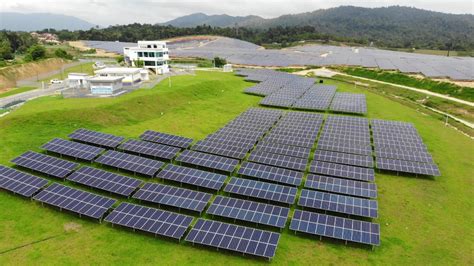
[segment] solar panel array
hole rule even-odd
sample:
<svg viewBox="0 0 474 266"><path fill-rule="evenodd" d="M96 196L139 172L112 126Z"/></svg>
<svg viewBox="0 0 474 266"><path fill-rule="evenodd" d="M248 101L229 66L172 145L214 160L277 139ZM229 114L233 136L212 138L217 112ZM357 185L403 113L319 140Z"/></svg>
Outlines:
<svg viewBox="0 0 474 266"><path fill-rule="evenodd" d="M90 187L95 188L127 197L131 195L143 182L139 180L110 172L99 169L86 166L83 166L78 170L72 173L67 179L74 182Z"/></svg>
<svg viewBox="0 0 474 266"><path fill-rule="evenodd" d="M213 190L220 190L224 183L227 177L224 175L196 169L177 165L168 164L164 169L157 174L157 177L162 179L171 180L176 182L188 184Z"/></svg>
<svg viewBox="0 0 474 266"><path fill-rule="evenodd" d="M290 230L337 239L353 242L371 245L380 245L380 228L379 224L328 215L298 210L295 210L290 226Z"/></svg>
<svg viewBox="0 0 474 266"><path fill-rule="evenodd" d="M48 151L56 153L61 155L65 155L71 157L84 160L91 161L105 150L102 148L66 140L56 138L43 145L42 148Z"/></svg>
<svg viewBox="0 0 474 266"><path fill-rule="evenodd" d="M290 209L283 207L273 205L228 197L221 196L217 196L206 212L208 214L245 221L282 228L284 228L287 220Z"/></svg>
<svg viewBox="0 0 474 266"><path fill-rule="evenodd" d="M70 137L69 138L83 142L101 146L109 148L115 148L125 139L122 137L120 137L109 134L94 131L85 129L78 129L68 136Z"/></svg>
<svg viewBox="0 0 474 266"><path fill-rule="evenodd" d="M46 174L50 176L61 178L65 178L69 174L77 168L78 164L72 162L46 155L31 151L28 151L19 156L12 160L12 162L19 166L39 172Z"/></svg>
<svg viewBox="0 0 474 266"><path fill-rule="evenodd" d="M314 160L310 166L310 172L312 173L345 178L362 181L372 182L375 181L375 171L371 168L358 167L354 166L340 164L323 162Z"/></svg>
<svg viewBox="0 0 474 266"><path fill-rule="evenodd" d="M181 148L188 148L191 144L193 141L192 139L184 137L158 132L150 130L146 130L140 137L140 139L147 141L173 146Z"/></svg>
<svg viewBox="0 0 474 266"><path fill-rule="evenodd" d="M48 180L25 173L12 168L7 167L0 165L0 188L26 197L30 197L32 196L48 184Z"/></svg>
<svg viewBox="0 0 474 266"><path fill-rule="evenodd" d="M247 177L251 177L263 180L295 186L299 186L301 184L303 176L303 172L297 171L276 167L250 162L244 162L239 169L238 172L239 175Z"/></svg>
<svg viewBox="0 0 474 266"><path fill-rule="evenodd" d="M233 177L229 182L224 189L224 191L232 194L236 194L266 200L288 204L294 204L296 197L297 189L296 187L292 187L264 182L240 178Z"/></svg>
<svg viewBox="0 0 474 266"><path fill-rule="evenodd" d="M377 201L373 200L360 198L324 192L303 189L300 196L298 203L299 206L306 207L328 211L353 215L372 218L377 218L378 214L378 208Z"/></svg>
<svg viewBox="0 0 474 266"><path fill-rule="evenodd" d="M129 140L119 146L119 149L130 152L132 152L139 155L143 155L150 156L154 158L169 160L173 159L181 150L181 148L160 144L145 141L135 140Z"/></svg>
<svg viewBox="0 0 474 266"><path fill-rule="evenodd" d="M163 162L125 153L116 151L109 150L104 154L95 160L95 162L112 167L129 171L141 174L152 177L155 175L164 164Z"/></svg>
<svg viewBox="0 0 474 266"><path fill-rule="evenodd" d="M279 240L280 234L272 232L235 225L215 221L207 220L200 218L186 237L187 242L205 245L214 247L267 258L271 258L274 257Z"/></svg>
<svg viewBox="0 0 474 266"><path fill-rule="evenodd" d="M314 189L319 190L355 196L369 198L377 198L377 187L375 183L371 183L365 182L325 176L309 174L306 179L305 187Z"/></svg>
<svg viewBox="0 0 474 266"><path fill-rule="evenodd" d="M239 162L237 159L233 159L221 156L204 153L190 150L186 150L176 158L176 161L187 164L191 165L200 166L206 168L230 173L234 171Z"/></svg>
<svg viewBox="0 0 474 266"><path fill-rule="evenodd" d="M309 89L291 106L296 109L311 110L315 110L324 111L328 109L336 92L336 87L331 85L314 85Z"/></svg>
<svg viewBox="0 0 474 266"><path fill-rule="evenodd" d="M202 212L211 198L212 194L186 189L165 185L154 183L146 183L140 190L133 195L133 198L149 202L176 207L181 209L185 209L199 212Z"/></svg>
<svg viewBox="0 0 474 266"><path fill-rule="evenodd" d="M395 121L379 120L375 119L371 121L377 168L379 169L425 175L436 176L441 175L437 166L434 162L431 156L413 124Z"/></svg>
<svg viewBox="0 0 474 266"><path fill-rule="evenodd" d="M193 219L193 217L161 210L128 203L122 203L105 218L105 220L113 224L114 224L154 234L168 237L180 240L184 235L187 229L190 225Z"/></svg>
<svg viewBox="0 0 474 266"><path fill-rule="evenodd" d="M295 102L303 96L314 84L315 80L311 78L301 77L297 76L293 76L292 80L278 89L269 94L264 98L260 102L261 105L268 106L291 108Z"/></svg>
<svg viewBox="0 0 474 266"><path fill-rule="evenodd" d="M336 93L332 101L330 108L331 111L360 114L367 114L367 108L365 94L346 93L340 92Z"/></svg>
<svg viewBox="0 0 474 266"><path fill-rule="evenodd" d="M96 219L101 219L105 213L109 210L116 201L116 200L94 194L65 186L60 184L54 183L34 196L33 199L56 207L76 213L82 216L90 217Z"/></svg>

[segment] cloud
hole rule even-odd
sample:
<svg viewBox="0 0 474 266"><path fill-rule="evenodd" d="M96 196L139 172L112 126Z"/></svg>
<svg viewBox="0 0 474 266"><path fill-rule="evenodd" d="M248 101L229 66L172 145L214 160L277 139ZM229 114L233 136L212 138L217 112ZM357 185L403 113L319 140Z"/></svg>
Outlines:
<svg viewBox="0 0 474 266"><path fill-rule="evenodd" d="M258 15L266 18L275 17L285 14L294 13L308 12L323 8L329 8L344 5L352 5L366 7L377 7L395 5L402 5L443 12L460 14L467 13L474 14L474 3L470 0L456 0L452 1L438 0L371 0L360 1L348 0L299 0L285 1L279 0L275 1L267 0L223 0L217 1L203 0L86 0L10 0L1 2L0 7L1 11L23 12L21 13L43 12L56 13L75 16L86 20L92 23L104 26L137 22L142 23L153 23L164 22L185 15L198 12L209 14L224 14L244 16L249 15Z"/></svg>

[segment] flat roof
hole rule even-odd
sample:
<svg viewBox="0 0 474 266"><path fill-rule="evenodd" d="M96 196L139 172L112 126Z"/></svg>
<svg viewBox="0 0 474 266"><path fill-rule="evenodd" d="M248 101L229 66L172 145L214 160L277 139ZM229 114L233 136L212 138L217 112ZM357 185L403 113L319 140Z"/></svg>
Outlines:
<svg viewBox="0 0 474 266"><path fill-rule="evenodd" d="M98 76L94 77L87 79L87 81L92 82L113 82L120 81L125 78L123 77L109 77Z"/></svg>
<svg viewBox="0 0 474 266"><path fill-rule="evenodd" d="M130 74L139 73L141 69L142 68L122 68L116 67L118 68L105 68L98 70L95 71L96 74L106 74L110 73L121 74Z"/></svg>
<svg viewBox="0 0 474 266"><path fill-rule="evenodd" d="M85 73L69 73L68 76L70 75L79 76L89 76L89 74Z"/></svg>

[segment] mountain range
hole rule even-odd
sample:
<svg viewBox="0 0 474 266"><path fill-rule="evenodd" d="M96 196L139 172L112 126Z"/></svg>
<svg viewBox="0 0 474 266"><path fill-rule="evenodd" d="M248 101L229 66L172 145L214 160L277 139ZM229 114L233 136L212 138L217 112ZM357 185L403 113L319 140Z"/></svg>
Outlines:
<svg viewBox="0 0 474 266"><path fill-rule="evenodd" d="M42 30L48 28L56 29L59 30L63 29L74 30L86 30L96 26L93 24L86 21L73 16L61 15L62 14L40 13L33 13L25 14L27 13L7 12L0 12L0 30L23 31L31 31Z"/></svg>

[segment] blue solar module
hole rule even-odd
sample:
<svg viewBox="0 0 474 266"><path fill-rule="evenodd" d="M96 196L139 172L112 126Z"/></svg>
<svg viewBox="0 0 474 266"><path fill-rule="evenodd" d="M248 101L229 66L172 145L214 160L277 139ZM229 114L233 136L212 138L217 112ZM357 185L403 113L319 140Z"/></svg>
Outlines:
<svg viewBox="0 0 474 266"><path fill-rule="evenodd" d="M387 170L401 172L411 173L424 175L435 176L440 176L441 174L436 164L432 163L423 163L411 161L406 161L402 160L392 159L377 157L376 160L377 168L383 170Z"/></svg>
<svg viewBox="0 0 474 266"><path fill-rule="evenodd" d="M50 156L30 151L28 151L10 161L22 167L37 171L51 176L60 178L64 178L76 168L79 164L60 159Z"/></svg>
<svg viewBox="0 0 474 266"><path fill-rule="evenodd" d="M36 200L46 204L58 207L58 208L68 210L72 212L77 213L81 216L85 216L97 219L101 219L105 213L109 210L116 201L116 200L108 198L62 185L55 183L43 190L33 197Z"/></svg>
<svg viewBox="0 0 474 266"><path fill-rule="evenodd" d="M111 212L105 219L105 221L118 225L154 234L168 237L176 239L181 239L190 225L193 219L193 217L147 207L126 203L121 203L118 207Z"/></svg>
<svg viewBox="0 0 474 266"><path fill-rule="evenodd" d="M142 184L142 181L132 178L102 170L86 166L83 166L78 170L71 174L67 179L76 183L77 183L94 188L100 189L109 192L128 197Z"/></svg>
<svg viewBox="0 0 474 266"><path fill-rule="evenodd" d="M157 178L162 178L168 180L172 180L177 182L189 184L214 190L220 190L224 183L227 177L223 175L210 172L182 166L168 164L164 169L157 174Z"/></svg>
<svg viewBox="0 0 474 266"><path fill-rule="evenodd" d="M0 188L13 192L14 194L18 194L26 197L30 197L41 189L48 184L48 180L25 173L12 168L7 167L0 165Z"/></svg>
<svg viewBox="0 0 474 266"><path fill-rule="evenodd" d="M345 178L357 180L362 181L367 181L371 182L375 181L375 174L374 169L340 164L324 162L313 160L310 166L310 172L312 173Z"/></svg>
<svg viewBox="0 0 474 266"><path fill-rule="evenodd" d="M94 159L101 153L105 150L104 149L89 145L75 142L56 138L43 145L42 148L48 151L63 155L69 156L74 158L79 159L90 161Z"/></svg>
<svg viewBox="0 0 474 266"><path fill-rule="evenodd" d="M79 129L69 135L69 138L83 142L101 146L109 148L115 148L126 138L116 136L109 134L93 131L85 129Z"/></svg>
<svg viewBox="0 0 474 266"><path fill-rule="evenodd" d="M140 139L157 143L173 146L183 148L188 148L191 144L193 141L192 139L184 137L168 134L154 131L150 130L146 130L140 137Z"/></svg>
<svg viewBox="0 0 474 266"><path fill-rule="evenodd" d="M141 155L145 155L150 156L155 158L159 158L167 160L173 159L181 150L181 148L160 144L145 141L135 140L129 140L119 146L119 149L126 151L135 153Z"/></svg>
<svg viewBox="0 0 474 266"><path fill-rule="evenodd" d="M149 202L171 206L179 208L186 209L199 212L202 212L211 198L212 194L186 189L154 183L146 183L140 190L133 195L133 198Z"/></svg>
<svg viewBox="0 0 474 266"><path fill-rule="evenodd" d="M302 172L281 168L249 162L244 162L239 169L238 172L239 175L261 179L294 186L298 186L302 183L303 174Z"/></svg>
<svg viewBox="0 0 474 266"><path fill-rule="evenodd" d="M186 150L179 155L176 161L183 163L200 166L207 168L221 171L230 173L234 171L239 162L239 160L229 158L215 155L208 154L200 152L188 150Z"/></svg>
<svg viewBox="0 0 474 266"><path fill-rule="evenodd" d="M303 171L306 169L307 159L300 158L264 152L258 151L253 151L247 160L263 164L275 166L294 170Z"/></svg>
<svg viewBox="0 0 474 266"><path fill-rule="evenodd" d="M293 204L296 198L297 188L280 185L269 183L240 178L233 178L229 182L224 189L225 192L247 196L257 198L278 202L289 204Z"/></svg>
<svg viewBox="0 0 474 266"><path fill-rule="evenodd" d="M305 187L320 190L337 193L368 198L377 198L377 187L375 183L371 183L359 181L331 177L318 175L308 174L307 179L306 177Z"/></svg>
<svg viewBox="0 0 474 266"><path fill-rule="evenodd" d="M311 149L302 147L288 145L275 143L261 142L260 141L256 148L256 151L261 151L265 152L278 154L295 157L303 158L308 159L310 154Z"/></svg>
<svg viewBox="0 0 474 266"><path fill-rule="evenodd" d="M272 232L240 226L213 221L200 218L186 237L186 241L188 242L210 246L262 257L269 258L274 257L279 240L280 234Z"/></svg>
<svg viewBox="0 0 474 266"><path fill-rule="evenodd" d="M198 151L204 152L223 156L238 159L244 159L247 153L250 149L248 148L243 148L226 144L227 143L223 143L208 141L199 141L191 147L193 148L191 149Z"/></svg>
<svg viewBox="0 0 474 266"><path fill-rule="evenodd" d="M364 167L368 167L373 168L374 165L372 156L368 156L355 154L342 153L330 151L320 150L316 150L314 154L314 160L344 164Z"/></svg>
<svg viewBox="0 0 474 266"><path fill-rule="evenodd" d="M228 197L221 196L217 196L206 212L208 214L245 221L254 222L254 223L272 226L280 228L284 228L287 220L290 209L283 207L273 205Z"/></svg>
<svg viewBox="0 0 474 266"><path fill-rule="evenodd" d="M300 197L298 203L299 206L312 208L335 212L342 213L364 217L377 218L378 214L378 208L377 201L375 200L366 199L335 194L317 191L307 190L309 189L303 189Z"/></svg>
<svg viewBox="0 0 474 266"><path fill-rule="evenodd" d="M328 215L298 210L295 210L293 217L290 224L290 230L328 237L347 241L371 245L380 245L380 228L379 224L368 222L350 219Z"/></svg>
<svg viewBox="0 0 474 266"><path fill-rule="evenodd" d="M141 174L153 177L159 170L164 164L163 162L145 158L139 156L131 155L126 153L114 151L108 151L104 154L95 160L95 162L101 163L101 164L122 169Z"/></svg>

